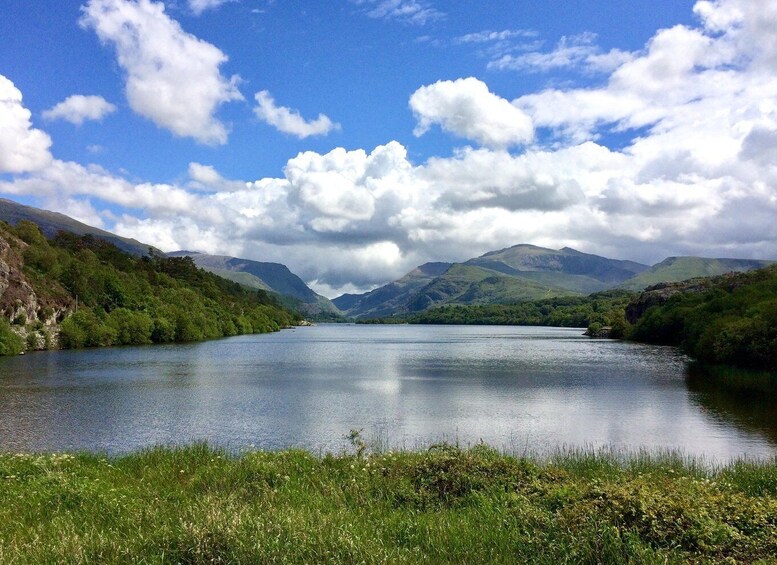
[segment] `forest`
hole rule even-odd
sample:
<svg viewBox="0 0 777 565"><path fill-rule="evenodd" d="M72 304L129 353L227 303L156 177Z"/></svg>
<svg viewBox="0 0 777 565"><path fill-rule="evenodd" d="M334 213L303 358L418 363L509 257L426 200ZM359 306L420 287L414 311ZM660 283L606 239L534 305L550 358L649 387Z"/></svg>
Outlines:
<svg viewBox="0 0 777 565"><path fill-rule="evenodd" d="M460 324L465 325L516 325L592 328L605 327L612 328L612 337L620 337L627 331L627 323L624 316L625 307L639 294L623 290L609 290L586 296L574 296L558 297L507 304L474 305L446 305L403 317L385 318L361 321L356 323Z"/></svg>
<svg viewBox="0 0 777 565"><path fill-rule="evenodd" d="M273 295L261 290L250 290L198 268L189 257L133 256L100 239L62 232L48 241L33 222L23 221L14 227L4 224L0 225L0 235L23 259L23 276L32 287L40 304L49 304L41 308L35 320L29 320L23 313L11 319L0 317L0 354L14 354L26 349L45 347L77 348L83 347L196 341L243 334L272 332L296 323L300 316L281 306ZM51 324L44 323L54 315L53 303L59 305L66 312L59 324L58 341L53 338ZM11 325L22 326L27 331L13 332ZM20 338L19 333L26 334L26 340Z"/></svg>
<svg viewBox="0 0 777 565"><path fill-rule="evenodd" d="M754 370L777 371L777 265L753 271L726 275L705 280L691 292L678 292L664 303L648 308L627 334L630 339L641 342L679 346L693 358L706 363L734 366Z"/></svg>

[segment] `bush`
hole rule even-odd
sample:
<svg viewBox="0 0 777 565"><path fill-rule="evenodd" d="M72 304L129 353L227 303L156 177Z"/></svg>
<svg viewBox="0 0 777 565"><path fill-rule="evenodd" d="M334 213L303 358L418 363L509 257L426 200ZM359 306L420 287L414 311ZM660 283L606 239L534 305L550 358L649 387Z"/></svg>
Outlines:
<svg viewBox="0 0 777 565"><path fill-rule="evenodd" d="M117 333L115 329L103 323L90 308L82 308L62 322L60 333L60 345L65 348L72 348L106 346L116 343Z"/></svg>
<svg viewBox="0 0 777 565"><path fill-rule="evenodd" d="M154 325L153 321L150 316L143 312L134 312L124 308L118 308L107 315L106 324L112 328L116 334L116 338L115 343L121 345L134 345L151 343L151 338Z"/></svg>
<svg viewBox="0 0 777 565"><path fill-rule="evenodd" d="M0 355L17 355L23 351L24 345L22 338L14 332L13 332L6 318L0 318Z"/></svg>

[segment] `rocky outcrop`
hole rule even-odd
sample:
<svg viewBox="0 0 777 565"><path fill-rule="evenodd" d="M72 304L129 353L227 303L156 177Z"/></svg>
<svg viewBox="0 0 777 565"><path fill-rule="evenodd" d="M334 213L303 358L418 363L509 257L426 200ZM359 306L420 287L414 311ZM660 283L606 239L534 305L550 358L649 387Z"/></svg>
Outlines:
<svg viewBox="0 0 777 565"><path fill-rule="evenodd" d="M640 317L651 307L664 304L674 296L681 293L697 293L706 291L710 287L711 279L705 278L700 278L681 282L667 283L662 283L651 286L647 288L633 301L627 305L625 315L630 324L635 324Z"/></svg>
<svg viewBox="0 0 777 565"><path fill-rule="evenodd" d="M14 331L24 339L28 349L42 349L55 345L59 330L59 323L73 310L74 305L69 298L56 299L39 296L24 273L24 254L27 244L5 232L0 232L0 314L10 322Z"/></svg>

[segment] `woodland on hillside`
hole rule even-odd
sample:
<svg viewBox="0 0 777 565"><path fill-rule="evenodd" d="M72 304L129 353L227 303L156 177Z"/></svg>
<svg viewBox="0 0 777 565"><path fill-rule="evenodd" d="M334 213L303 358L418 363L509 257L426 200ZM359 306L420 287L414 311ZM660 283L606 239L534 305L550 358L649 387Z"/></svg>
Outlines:
<svg viewBox="0 0 777 565"><path fill-rule="evenodd" d="M58 346L63 348L195 341L242 334L271 332L294 324L299 316L280 306L272 294L259 290L250 290L198 268L189 257L133 256L98 238L61 232L48 241L33 222L23 221L14 227L0 223L0 236L10 247L9 252L21 266L22 280L10 281L11 285L31 285L39 308L32 311L17 302L3 305L5 315L0 320L0 354L14 354L26 349ZM55 310L62 310L61 319L56 319Z"/></svg>

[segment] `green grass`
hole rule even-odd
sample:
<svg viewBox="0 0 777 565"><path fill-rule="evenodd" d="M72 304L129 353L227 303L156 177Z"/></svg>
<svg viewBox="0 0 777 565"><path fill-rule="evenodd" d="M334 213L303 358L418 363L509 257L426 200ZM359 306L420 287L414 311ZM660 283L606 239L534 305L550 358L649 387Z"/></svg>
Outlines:
<svg viewBox="0 0 777 565"><path fill-rule="evenodd" d="M767 462L740 462L716 469L673 455L566 452L544 460L507 456L481 445L464 451L446 444L423 451L317 457L305 451L255 452L236 455L200 444L181 448L157 448L116 458L90 454L0 454L0 563L551 563L602 563L773 562L777 551L777 459Z"/></svg>

